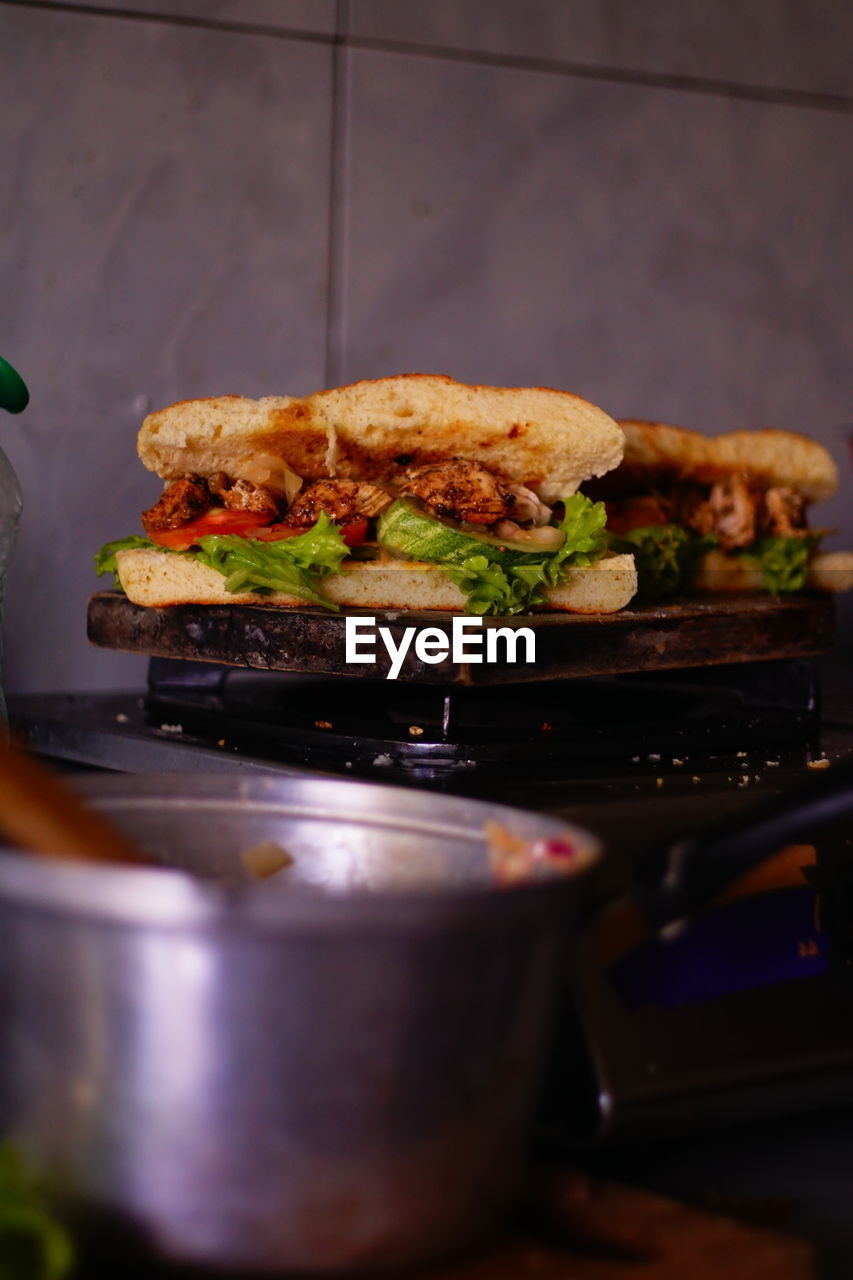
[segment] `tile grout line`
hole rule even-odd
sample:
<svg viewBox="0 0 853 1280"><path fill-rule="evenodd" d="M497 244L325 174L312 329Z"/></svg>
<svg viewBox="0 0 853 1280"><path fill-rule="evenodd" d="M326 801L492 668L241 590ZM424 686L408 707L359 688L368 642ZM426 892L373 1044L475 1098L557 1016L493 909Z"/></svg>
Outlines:
<svg viewBox="0 0 853 1280"><path fill-rule="evenodd" d="M262 25L193 18L173 14L124 9L120 10L82 2L66 3L61 0L0 0L0 6L80 14L118 19L164 23L191 28L306 42L357 50L400 54L475 65L530 71L592 81L646 87L846 114L853 114L853 96L815 91L772 87L672 73L647 72L516 54L498 54L388 39L316 32Z"/></svg>
<svg viewBox="0 0 853 1280"><path fill-rule="evenodd" d="M348 36L346 42L349 47L358 50L404 54L492 67L502 67L594 81L674 90L727 98L760 101L778 105L794 106L847 114L853 113L853 96L815 91L772 87L673 73L651 72L517 54L510 55L458 49L426 44L420 45L375 37Z"/></svg>
<svg viewBox="0 0 853 1280"><path fill-rule="evenodd" d="M329 156L329 208L328 219L324 387L338 386L341 380L342 352L343 292L346 275L346 250L343 219L344 196L347 185L348 133L346 127L348 92L348 68L343 34L348 26L348 0L336 0L336 35L333 53L331 120Z"/></svg>

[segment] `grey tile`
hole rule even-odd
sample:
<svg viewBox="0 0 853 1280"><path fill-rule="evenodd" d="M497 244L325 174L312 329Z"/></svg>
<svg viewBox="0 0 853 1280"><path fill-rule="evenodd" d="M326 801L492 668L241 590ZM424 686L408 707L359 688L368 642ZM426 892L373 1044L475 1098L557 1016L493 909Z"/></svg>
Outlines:
<svg viewBox="0 0 853 1280"><path fill-rule="evenodd" d="M0 421L1 442L18 470L25 496L24 523L7 601L8 682L12 688L29 690L121 686L139 682L140 661L91 650L85 640L85 601L96 585L90 558L103 541L137 531L139 513L160 487L135 456L135 434L145 412L180 398L234 391L250 395L314 389L324 382L331 51L324 46L4 6L0 11L0 264L0 350L28 378L33 400L22 418Z"/></svg>
<svg viewBox="0 0 853 1280"><path fill-rule="evenodd" d="M158 16L274 28L285 31L302 32L331 35L335 32L336 12L335 0L83 0L83 3L119 14L130 15L137 13ZM60 4L77 4L81 0L52 0Z"/></svg>
<svg viewBox="0 0 853 1280"><path fill-rule="evenodd" d="M846 0L716 0L712 3L690 3L683 0L466 0L350 0L350 33L355 36L408 42L460 50L553 59L595 67L722 80L758 86L840 94L853 94L853 6Z"/></svg>
<svg viewBox="0 0 853 1280"><path fill-rule="evenodd" d="M853 419L853 374L850 296L853 120L833 113L386 54L351 51L349 185L341 298L343 343L338 371L346 380L412 370L445 372L464 380L511 385L545 384L575 390L617 416L647 417L712 431L768 425L812 432L832 448L845 472L845 491L821 509L821 520L841 526L847 545L853 547L850 456L843 439Z"/></svg>

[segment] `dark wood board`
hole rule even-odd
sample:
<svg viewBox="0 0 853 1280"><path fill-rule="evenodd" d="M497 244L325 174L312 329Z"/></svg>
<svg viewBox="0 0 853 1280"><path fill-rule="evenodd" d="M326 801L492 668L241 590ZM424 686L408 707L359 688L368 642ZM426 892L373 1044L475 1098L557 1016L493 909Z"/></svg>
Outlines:
<svg viewBox="0 0 853 1280"><path fill-rule="evenodd" d="M544 613L515 618L483 620L486 627L530 627L535 635L536 663L466 663L447 659L432 665L420 661L411 646L398 676L399 680L436 685L495 685L809 656L828 651L833 646L835 607L831 596L745 596L706 597L600 615ZM406 627L436 627L449 636L454 615L446 613L361 610L332 613L316 608L284 609L268 606L223 606L181 605L157 610L135 605L119 592L99 592L90 599L88 613L89 641L105 648L261 670L384 679L391 663L383 643L376 643L376 665L345 663L345 616L371 616L388 629L398 645Z"/></svg>

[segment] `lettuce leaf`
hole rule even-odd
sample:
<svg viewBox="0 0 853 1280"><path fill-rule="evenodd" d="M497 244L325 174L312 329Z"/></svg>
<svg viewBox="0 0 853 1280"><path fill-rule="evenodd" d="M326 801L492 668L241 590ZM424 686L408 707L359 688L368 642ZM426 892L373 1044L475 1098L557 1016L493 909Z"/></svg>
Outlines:
<svg viewBox="0 0 853 1280"><path fill-rule="evenodd" d="M0 1147L0 1275L5 1280L60 1280L69 1272L73 1258L72 1246L64 1230L50 1214L38 1190L27 1178L18 1152L8 1144Z"/></svg>
<svg viewBox="0 0 853 1280"><path fill-rule="evenodd" d="M578 492L565 500L565 513L559 527L565 534L565 541L558 551L543 556L542 560L521 564L502 565L486 543L482 555L471 556L460 565L439 561L442 570L466 595L465 612L481 615L511 616L546 603L546 589L556 586L570 568L592 565L607 549L607 538L605 533L606 511L603 502L595 503Z"/></svg>
<svg viewBox="0 0 853 1280"><path fill-rule="evenodd" d="M116 588L121 589L121 585L118 577L116 557L118 551L141 548L165 550L157 547L149 538L137 535L132 535L121 539L115 540L104 545L96 554L94 558L96 575L100 577L109 574L113 574Z"/></svg>
<svg viewBox="0 0 853 1280"><path fill-rule="evenodd" d="M338 609L319 589L323 578L338 570L349 552L340 530L322 513L316 524L304 534L270 543L235 535L209 535L199 538L199 549L180 551L160 547L148 538L133 536L106 544L95 557L96 572L100 575L116 571L116 553L121 550L141 548L154 549L169 554L194 558L225 576L225 589L232 593L253 592L263 597L273 591L281 591L332 610Z"/></svg>
<svg viewBox="0 0 853 1280"><path fill-rule="evenodd" d="M285 592L336 611L337 607L318 590L321 579L338 570L342 561L350 553L339 529L322 513L314 527L302 535L273 542L264 542L235 535L210 535L200 538L200 550L188 553L222 574L226 579L225 588L232 593L251 591L263 595L276 591Z"/></svg>
<svg viewBox="0 0 853 1280"><path fill-rule="evenodd" d="M509 616L528 611L532 604L544 602L544 598L538 590L539 583L535 583L531 579L520 576L518 569L506 570L485 555L478 555L469 558L460 565L447 562L441 565L442 571L466 596L465 612L477 615ZM531 568L535 570L536 566L526 566L525 570Z"/></svg>
<svg viewBox="0 0 853 1280"><path fill-rule="evenodd" d="M809 563L820 539L820 535L808 534L803 536L787 537L766 537L756 544L756 548L748 548L742 555L760 566L762 573L762 584L765 590L774 595L802 591L806 586Z"/></svg>
<svg viewBox="0 0 853 1280"><path fill-rule="evenodd" d="M601 557L607 549L607 537L605 531L607 514L604 502L593 502L583 494L577 493L564 500L564 516L558 527L565 533L565 544L545 562L549 569L550 585L556 585L563 570L571 567L588 566Z"/></svg>
<svg viewBox="0 0 853 1280"><path fill-rule="evenodd" d="M638 577L638 599L657 600L667 598L689 588L699 557L716 545L715 537L698 535L676 524L637 527L623 536L609 535L610 548L634 554Z"/></svg>

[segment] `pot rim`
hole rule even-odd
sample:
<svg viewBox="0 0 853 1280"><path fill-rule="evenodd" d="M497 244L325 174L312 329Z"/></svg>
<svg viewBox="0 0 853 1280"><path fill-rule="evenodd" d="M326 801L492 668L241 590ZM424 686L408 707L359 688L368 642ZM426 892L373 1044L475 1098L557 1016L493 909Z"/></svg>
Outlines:
<svg viewBox="0 0 853 1280"><path fill-rule="evenodd" d="M286 892L270 892L269 884L224 885L177 868L108 866L46 859L0 846L0 911L10 905L78 920L151 927L288 932L346 926L375 931L458 920L492 922L496 916L523 910L564 912L586 873L601 860L601 842L585 828L534 812L485 801L412 790L380 783L313 776L279 778L274 776L169 773L138 775L81 775L73 779L74 787L107 815L152 807L211 812L244 804L248 809L317 820L332 819L404 833L478 841L487 818L500 822L527 839L572 837L581 853L573 870L507 887L484 878L470 883L377 889L354 887L336 891L302 882L291 884Z"/></svg>

